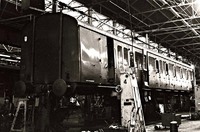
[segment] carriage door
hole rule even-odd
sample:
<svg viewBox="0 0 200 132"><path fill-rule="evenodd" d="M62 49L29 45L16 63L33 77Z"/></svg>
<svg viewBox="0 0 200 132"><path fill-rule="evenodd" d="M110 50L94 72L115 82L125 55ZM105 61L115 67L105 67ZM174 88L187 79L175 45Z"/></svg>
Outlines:
<svg viewBox="0 0 200 132"><path fill-rule="evenodd" d="M107 79L108 83L109 83L113 84L115 81L115 67L114 63L115 65L114 60L114 51L113 38L107 37L107 49L108 53L107 51L108 59L108 81Z"/></svg>
<svg viewBox="0 0 200 132"><path fill-rule="evenodd" d="M80 27L80 31L81 57L81 81L84 82L103 83L107 82L107 61L107 50L106 37L103 35L85 28L84 27Z"/></svg>
<svg viewBox="0 0 200 132"><path fill-rule="evenodd" d="M149 80L148 76L147 63L147 53L144 49L143 51L143 65L142 78L142 82L144 83L144 87L149 87Z"/></svg>
<svg viewBox="0 0 200 132"><path fill-rule="evenodd" d="M156 71L157 73L156 68L156 63L155 65L156 61L156 58L153 56L151 54L151 57L149 53L148 55L148 62L149 76L149 87L154 88L156 88L157 84Z"/></svg>
<svg viewBox="0 0 200 132"><path fill-rule="evenodd" d="M142 81L142 77L143 63L143 57L142 50L138 49L135 48L135 58L136 66L135 64L136 76L139 87L141 87L143 82Z"/></svg>

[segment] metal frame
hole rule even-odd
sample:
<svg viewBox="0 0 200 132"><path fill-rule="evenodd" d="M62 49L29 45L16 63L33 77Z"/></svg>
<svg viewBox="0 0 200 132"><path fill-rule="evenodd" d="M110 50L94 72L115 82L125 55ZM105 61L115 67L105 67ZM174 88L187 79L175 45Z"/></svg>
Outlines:
<svg viewBox="0 0 200 132"><path fill-rule="evenodd" d="M54 2L57 6L60 2L65 2L66 7L61 8L57 8L57 12L63 12L72 15L78 19L78 20L86 22L90 21L89 23L98 28L103 29L118 36L128 40L140 43L142 43L132 39L135 37L143 41L144 39L144 45L147 41L145 38L149 40L148 45L154 46L159 51L164 49L164 52L169 50L171 52L176 53L176 56L182 56L192 62L197 64L197 59L200 63L198 54L200 46L199 42L200 38L200 18L199 14L200 10L196 10L195 3L196 5L196 0L133 0L135 1L127 0L85 0L70 0L66 1L62 0L45 0L45 11L37 9L32 9L34 7L30 7L32 10L36 10L42 13L51 12L53 7ZM17 7L21 5L20 1L10 0L4 0L9 3L13 3ZM13 21L16 28L20 28L23 24ZM9 12L9 10L5 10L1 9L1 17L4 12ZM0 22L7 22L7 20L1 19ZM142 40L139 36L143 36ZM21 20L20 16L18 20ZM148 38L146 38L147 34Z"/></svg>
<svg viewBox="0 0 200 132"><path fill-rule="evenodd" d="M117 16L115 17L111 17L119 23L125 22L125 27L130 27L132 26L136 33L141 34L147 34L156 43L165 47L173 52L176 52L177 56L183 56L184 58L188 58L192 61L200 60L196 53L190 54L192 49L199 47L199 27L200 18L195 8L196 0L148 0L144 2L144 0L137 0L133 1L127 0L110 1L100 0L85 1L81 0L76 0L83 4L87 7L90 7L99 12L105 15L112 16ZM141 9L137 8L138 4L142 1L152 9ZM153 16L158 14L162 17L164 21L160 20L160 21L153 19ZM128 16L131 16L131 19L128 19ZM181 36L178 34L182 34ZM139 7L142 8L142 6Z"/></svg>

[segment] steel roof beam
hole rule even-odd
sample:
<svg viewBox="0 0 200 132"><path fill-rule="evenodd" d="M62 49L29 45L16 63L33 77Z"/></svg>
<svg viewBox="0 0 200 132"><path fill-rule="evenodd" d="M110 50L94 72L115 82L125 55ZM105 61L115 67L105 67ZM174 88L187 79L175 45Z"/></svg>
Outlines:
<svg viewBox="0 0 200 132"><path fill-rule="evenodd" d="M196 2L189 2L191 3L186 3L177 5L173 5L162 7L152 10L142 12L136 13L132 14L134 15L137 15L149 13L158 11L167 10L171 8L175 8L183 6L191 5L195 3ZM155 2L158 0L153 0ZM148 0L148 2L149 2L149 1Z"/></svg>
<svg viewBox="0 0 200 132"><path fill-rule="evenodd" d="M192 43L180 45L171 46L173 47L177 47L175 48L181 47L185 47L189 46L198 45L200 46L200 42L196 43Z"/></svg>
<svg viewBox="0 0 200 132"><path fill-rule="evenodd" d="M131 17L135 18L137 20L142 23L146 26L148 26L148 24L147 24L133 15L129 13L129 12L122 8L118 5L115 3L111 1L109 1L109 2L124 12L130 15L131 15Z"/></svg>
<svg viewBox="0 0 200 132"><path fill-rule="evenodd" d="M200 36L193 36L191 37L187 37L183 38L185 37L181 38L169 40L166 40L160 41L160 43L165 42L170 42L184 40L198 38L200 38Z"/></svg>

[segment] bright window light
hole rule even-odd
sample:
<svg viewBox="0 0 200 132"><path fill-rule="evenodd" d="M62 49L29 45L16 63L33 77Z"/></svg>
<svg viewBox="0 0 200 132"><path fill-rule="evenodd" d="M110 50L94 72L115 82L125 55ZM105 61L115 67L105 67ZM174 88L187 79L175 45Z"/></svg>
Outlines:
<svg viewBox="0 0 200 132"><path fill-rule="evenodd" d="M196 12L196 15L200 15L200 0L193 0L194 4L193 3L194 12Z"/></svg>

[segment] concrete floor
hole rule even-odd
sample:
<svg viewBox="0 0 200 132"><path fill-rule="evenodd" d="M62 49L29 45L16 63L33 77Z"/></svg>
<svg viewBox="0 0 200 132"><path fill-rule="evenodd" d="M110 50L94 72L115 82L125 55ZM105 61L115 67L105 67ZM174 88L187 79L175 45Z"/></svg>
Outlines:
<svg viewBox="0 0 200 132"><path fill-rule="evenodd" d="M183 119L182 118L181 123L178 128L178 132L200 132L200 120L193 120ZM155 130L154 128L155 124L151 125L146 126L146 128L147 132L170 132L170 128L169 127L161 129L162 130Z"/></svg>

